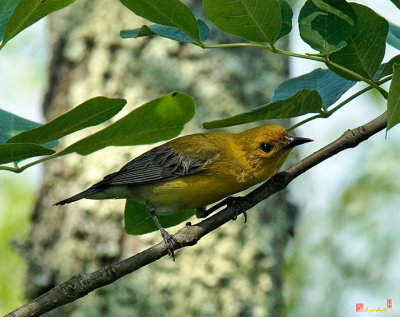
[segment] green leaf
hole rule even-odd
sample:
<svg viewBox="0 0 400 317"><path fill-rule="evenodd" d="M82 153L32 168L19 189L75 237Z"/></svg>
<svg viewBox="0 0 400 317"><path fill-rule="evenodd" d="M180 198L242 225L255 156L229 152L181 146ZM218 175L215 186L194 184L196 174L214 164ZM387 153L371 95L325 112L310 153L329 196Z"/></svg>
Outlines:
<svg viewBox="0 0 400 317"><path fill-rule="evenodd" d="M49 149L42 146L36 144L26 143L16 143L14 144L0 144L0 164L14 162L33 157L37 156L48 155L53 154L55 151Z"/></svg>
<svg viewBox="0 0 400 317"><path fill-rule="evenodd" d="M319 113L326 109L333 104L349 89L356 83L356 82L347 80L337 75L333 72L329 70L316 69L316 70L298 77L290 79L282 83L275 91L271 103L257 108L251 111L244 113L225 119L203 123L203 128L210 129L230 126L262 120L296 117L309 113Z"/></svg>
<svg viewBox="0 0 400 317"><path fill-rule="evenodd" d="M400 121L400 64L393 64L393 76L390 87L389 92L388 98L387 119L387 131L389 131L393 126L397 125Z"/></svg>
<svg viewBox="0 0 400 317"><path fill-rule="evenodd" d="M1 48L12 38L14 37L23 30L47 15L53 12L63 8L69 5L75 1L73 0L20 0L20 1L9 19L5 29L3 41L0 47Z"/></svg>
<svg viewBox="0 0 400 317"><path fill-rule="evenodd" d="M147 144L173 138L178 135L182 131L185 124L193 117L195 109L195 102L191 97L181 92L174 92L163 97L151 101L139 107L109 126L71 145L59 153L59 156L74 152L84 155L86 155L108 146L121 146Z"/></svg>
<svg viewBox="0 0 400 317"><path fill-rule="evenodd" d="M11 138L7 143L31 143L42 144L52 140L58 139L79 130L92 126L97 125L109 119L115 115L126 105L126 99L112 99L100 96L88 100L77 106L68 112L46 124L31 130L19 134Z"/></svg>
<svg viewBox="0 0 400 317"><path fill-rule="evenodd" d="M256 0L203 0L204 9L209 20L215 24L219 28L224 31L238 36L251 41L260 42L267 42L273 45L277 39L282 26L281 9L277 0L264 0L260 1Z"/></svg>
<svg viewBox="0 0 400 317"><path fill-rule="evenodd" d="M1 109L0 110L0 144L5 143L11 138L15 135L27 130L30 130L42 126L40 123L34 122L23 118ZM44 144L45 147L50 148L56 146L58 143L58 141L52 141Z"/></svg>
<svg viewBox="0 0 400 317"><path fill-rule="evenodd" d="M391 0L393 4L399 8L400 10L400 0Z"/></svg>
<svg viewBox="0 0 400 317"><path fill-rule="evenodd" d="M155 231L159 230L158 229L152 218L146 209L144 204L138 202L133 200L127 200L126 202L124 214L125 225L125 229L128 234L135 235L139 235ZM174 226L184 221L189 218L195 214L194 209L189 211L180 211L176 213L169 215L163 215L157 216L161 224L165 228Z"/></svg>
<svg viewBox="0 0 400 317"><path fill-rule="evenodd" d="M120 0L120 2L136 14L145 18L150 21L167 26L174 27L179 29L188 35L198 43L201 44L198 25L192 11L186 6L178 0Z"/></svg>
<svg viewBox="0 0 400 317"><path fill-rule="evenodd" d="M349 89L357 82L347 80L337 75L333 72L329 70L316 69L311 72L301 76L287 80L278 86L271 101L283 100L292 96L302 89L316 90L322 98L323 107L325 110L334 103Z"/></svg>
<svg viewBox="0 0 400 317"><path fill-rule="evenodd" d="M278 36L277 39L279 39L288 34L289 34L292 29L292 23L293 13L292 9L288 3L286 1L282 0L278 0L279 5L280 5L282 21L282 27Z"/></svg>
<svg viewBox="0 0 400 317"><path fill-rule="evenodd" d="M344 0L307 0L300 12L299 19L299 24L300 34L303 40L313 48L324 54L337 50L346 45L345 41L351 36L355 29L356 21L356 15L352 7Z"/></svg>
<svg viewBox="0 0 400 317"><path fill-rule="evenodd" d="M4 1L0 1L0 40L1 42L3 38L6 25L9 19L17 5L19 1L20 0L10 0L6 1L2 0Z"/></svg>
<svg viewBox="0 0 400 317"><path fill-rule="evenodd" d="M396 55L398 56L394 56L390 61L386 63L381 65L381 66L383 65L382 71L380 73L378 70L377 74L378 76L374 75L377 77L377 80L392 74L393 72L393 65L397 63L400 63L400 55Z"/></svg>
<svg viewBox="0 0 400 317"><path fill-rule="evenodd" d="M348 45L330 55L330 60L335 63L340 65L360 75L372 80L381 63L385 53L385 42L388 30L388 22L369 8L352 2L352 6L357 15L357 23L356 28L353 34L347 41ZM352 80L360 80L355 77L348 74L337 68L332 65L328 64L328 67L345 78Z"/></svg>
<svg viewBox="0 0 400 317"><path fill-rule="evenodd" d="M148 26L144 25L140 28L129 30L122 30L120 33L121 38L138 38L140 37L157 35L177 41L182 42L197 44L195 40L179 29L174 27L167 26L159 24L156 24ZM200 33L200 38L202 42L206 41L210 34L210 30L206 24L201 20L199 19L197 20Z"/></svg>
<svg viewBox="0 0 400 317"><path fill-rule="evenodd" d="M289 98L282 100L278 100L254 109L251 111L236 115L225 119L207 122L203 123L203 128L210 129L233 126L262 120L273 119L287 118L300 116L309 113L318 113L322 111L322 99L316 90L302 89Z"/></svg>
<svg viewBox="0 0 400 317"><path fill-rule="evenodd" d="M390 23L389 26L389 31L386 39L387 43L394 47L395 48L400 50L400 27L397 26Z"/></svg>

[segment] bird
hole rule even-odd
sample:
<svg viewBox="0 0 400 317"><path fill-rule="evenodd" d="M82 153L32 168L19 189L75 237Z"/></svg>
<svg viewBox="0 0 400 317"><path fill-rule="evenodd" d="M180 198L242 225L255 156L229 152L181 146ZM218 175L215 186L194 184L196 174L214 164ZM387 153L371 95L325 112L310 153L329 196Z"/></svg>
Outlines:
<svg viewBox="0 0 400 317"><path fill-rule="evenodd" d="M158 227L169 254L174 260L174 246L177 241L163 228L156 215L166 215L189 209L196 209L199 217L204 216L205 207L266 180L276 173L280 168L293 148L298 145L313 141L308 138L290 136L281 125L262 125L239 133L219 132L206 132L188 135L176 138L156 147L133 159L116 172L105 176L100 182L96 183L87 189L54 205L61 205L68 204L84 198L97 200L110 199L132 199L145 204L147 210Z"/></svg>

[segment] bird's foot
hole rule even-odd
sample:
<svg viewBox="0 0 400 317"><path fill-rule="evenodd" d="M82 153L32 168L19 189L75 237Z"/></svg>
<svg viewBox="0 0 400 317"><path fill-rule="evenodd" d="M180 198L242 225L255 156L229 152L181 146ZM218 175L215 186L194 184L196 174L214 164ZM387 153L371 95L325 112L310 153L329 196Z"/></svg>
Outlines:
<svg viewBox="0 0 400 317"><path fill-rule="evenodd" d="M164 228L160 229L160 232L166 246L169 256L171 256L173 260L174 262L175 260L174 249L178 246L180 246L180 243L172 236L174 235L169 234Z"/></svg>
<svg viewBox="0 0 400 317"><path fill-rule="evenodd" d="M231 196L226 198L226 203L227 207L232 208L233 208L235 212L235 216L231 219L236 220L239 214L242 213L243 213L244 219L244 223L248 222L247 221L247 213L245 209L242 204L243 200L243 197L233 197Z"/></svg>

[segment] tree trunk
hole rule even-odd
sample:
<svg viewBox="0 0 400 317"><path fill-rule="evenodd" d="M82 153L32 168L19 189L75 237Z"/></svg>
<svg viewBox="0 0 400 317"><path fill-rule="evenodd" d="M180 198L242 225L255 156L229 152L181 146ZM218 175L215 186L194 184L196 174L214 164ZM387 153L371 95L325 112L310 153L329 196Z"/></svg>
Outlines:
<svg viewBox="0 0 400 317"><path fill-rule="evenodd" d="M264 103L269 100L275 87L287 75L287 61L283 58L254 49L208 50L155 37L136 40L123 40L119 38L119 30L138 27L146 23L116 1L96 1L82 0L50 16L50 32L52 58L49 69L49 85L43 104L44 115L50 120L91 97L101 95L128 99L124 114L135 106L175 90L183 91L193 96L198 104L195 118L186 128L185 133L200 131L200 122L230 115ZM247 225L240 218L204 238L198 245L177 252L177 259L175 263L167 257L111 285L98 290L84 298L51 312L46 316L148 316L181 315L185 311L188 315L205 316L283 316L282 283L282 260L294 209L286 200L282 193L259 208L259 212L250 212ZM25 255L28 264L27 285L27 297L35 297L73 275L93 270L131 255L161 240L158 232L142 236L128 236L123 229L123 217L124 201L94 201L86 200L60 207L51 207L54 203L86 188L106 174L115 171L139 153L146 147L111 147L85 157L73 154L44 163L43 184L31 219L30 246ZM61 141L61 148L98 129L98 126L75 134ZM227 41L231 38L214 30L214 40ZM174 234L177 228L168 230ZM201 5L197 1L192 7Z"/></svg>

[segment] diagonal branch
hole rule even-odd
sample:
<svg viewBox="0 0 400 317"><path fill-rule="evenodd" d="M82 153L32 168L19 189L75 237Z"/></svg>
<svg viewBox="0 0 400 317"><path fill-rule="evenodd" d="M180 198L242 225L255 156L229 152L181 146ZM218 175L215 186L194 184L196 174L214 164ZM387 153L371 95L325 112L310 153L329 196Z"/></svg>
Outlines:
<svg viewBox="0 0 400 317"><path fill-rule="evenodd" d="M55 308L66 304L86 295L96 289L109 284L126 275L146 265L155 261L168 254L167 250L163 242L162 242L131 257L101 269L92 273L77 275L64 282L7 315L6 317L27 316L38 316ZM285 188L291 181L311 168L345 149L355 147L359 144L386 127L386 113L383 114L371 121L355 129L346 131L343 135L333 142L302 160L288 169L275 175L263 184L247 195L240 202L241 212L246 211L273 194ZM202 237L231 220L238 214L234 206L230 206L214 215L194 225L188 224L173 236L181 245L177 249L196 244Z"/></svg>

